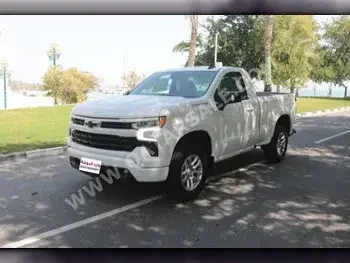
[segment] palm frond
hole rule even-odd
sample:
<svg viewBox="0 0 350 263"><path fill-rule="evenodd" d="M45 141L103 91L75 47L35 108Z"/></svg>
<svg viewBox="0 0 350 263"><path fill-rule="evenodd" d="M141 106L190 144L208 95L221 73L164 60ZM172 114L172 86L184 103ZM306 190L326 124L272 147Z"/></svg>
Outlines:
<svg viewBox="0 0 350 263"><path fill-rule="evenodd" d="M188 52L189 50L189 43L185 41L181 41L181 42L174 46L172 51L175 53L181 53Z"/></svg>

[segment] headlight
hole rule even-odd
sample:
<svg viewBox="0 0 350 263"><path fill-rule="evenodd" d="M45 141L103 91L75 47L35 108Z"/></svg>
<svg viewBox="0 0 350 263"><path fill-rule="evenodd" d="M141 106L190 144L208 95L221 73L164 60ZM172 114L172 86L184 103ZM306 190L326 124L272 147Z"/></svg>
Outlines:
<svg viewBox="0 0 350 263"><path fill-rule="evenodd" d="M162 116L158 118L141 121L135 122L131 124L132 128L137 130L143 128L159 127L162 128L166 123L166 117L164 116Z"/></svg>

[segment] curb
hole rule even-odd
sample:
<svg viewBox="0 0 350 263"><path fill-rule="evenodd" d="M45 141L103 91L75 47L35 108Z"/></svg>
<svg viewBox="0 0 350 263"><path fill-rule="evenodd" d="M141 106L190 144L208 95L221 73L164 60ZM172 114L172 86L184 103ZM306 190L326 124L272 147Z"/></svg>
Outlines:
<svg viewBox="0 0 350 263"><path fill-rule="evenodd" d="M42 157L58 155L63 153L66 152L67 147L66 146L62 146L60 147L48 148L28 151L22 152L17 152L6 154L0 154L0 162L11 161L22 159L32 159Z"/></svg>
<svg viewBox="0 0 350 263"><path fill-rule="evenodd" d="M309 112L299 113L295 115L298 117L307 117L321 115L328 113L337 112L348 110L350 110L350 106L345 107L337 108L321 110L317 111Z"/></svg>

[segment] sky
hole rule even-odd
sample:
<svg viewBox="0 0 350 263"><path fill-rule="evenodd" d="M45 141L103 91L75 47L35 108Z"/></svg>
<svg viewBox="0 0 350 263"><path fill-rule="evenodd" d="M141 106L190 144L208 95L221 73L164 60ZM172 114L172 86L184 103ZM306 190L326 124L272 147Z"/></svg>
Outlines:
<svg viewBox="0 0 350 263"><path fill-rule="evenodd" d="M114 86L121 83L121 75L124 71L133 69L142 74L150 74L158 70L180 67L186 62L186 54L174 54L172 50L174 45L189 38L190 32L189 21L182 15L146 15L142 16L130 15L100 15L40 16L34 16L12 16L0 16L0 60L6 59L11 70L11 78L27 82L40 82L50 63L47 53L50 44L54 42L59 45L62 53L58 63L65 68L75 67L90 72L102 79L102 86ZM319 22L325 22L330 16L315 16Z"/></svg>

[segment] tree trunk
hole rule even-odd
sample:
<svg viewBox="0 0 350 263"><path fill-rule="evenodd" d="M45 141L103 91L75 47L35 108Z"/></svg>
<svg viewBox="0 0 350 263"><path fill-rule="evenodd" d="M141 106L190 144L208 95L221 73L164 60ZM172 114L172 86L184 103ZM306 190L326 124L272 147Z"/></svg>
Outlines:
<svg viewBox="0 0 350 263"><path fill-rule="evenodd" d="M189 52L187 66L189 67L193 67L195 64L196 48L198 32L198 15L190 15L191 29L191 36L189 48Z"/></svg>
<svg viewBox="0 0 350 263"><path fill-rule="evenodd" d="M54 97L54 104L55 106L58 105L57 99L58 98Z"/></svg>
<svg viewBox="0 0 350 263"><path fill-rule="evenodd" d="M265 18L265 29L263 38L265 63L265 83L264 91L267 92L271 92L272 88L272 84L271 63L271 49L273 30L273 16L268 14Z"/></svg>
<svg viewBox="0 0 350 263"><path fill-rule="evenodd" d="M329 88L328 97L332 97L332 84L330 84Z"/></svg>
<svg viewBox="0 0 350 263"><path fill-rule="evenodd" d="M344 98L348 97L347 96L347 86L343 83L342 82L341 86L344 87Z"/></svg>
<svg viewBox="0 0 350 263"><path fill-rule="evenodd" d="M279 85L277 87L277 92L279 93L281 89Z"/></svg>
<svg viewBox="0 0 350 263"><path fill-rule="evenodd" d="M295 93L295 88L296 87L292 86L290 88L290 93L293 94Z"/></svg>

